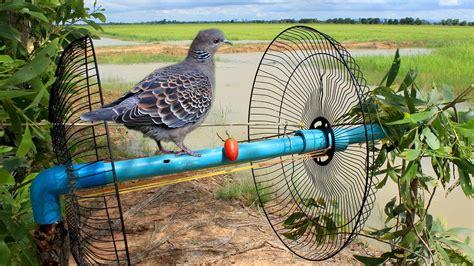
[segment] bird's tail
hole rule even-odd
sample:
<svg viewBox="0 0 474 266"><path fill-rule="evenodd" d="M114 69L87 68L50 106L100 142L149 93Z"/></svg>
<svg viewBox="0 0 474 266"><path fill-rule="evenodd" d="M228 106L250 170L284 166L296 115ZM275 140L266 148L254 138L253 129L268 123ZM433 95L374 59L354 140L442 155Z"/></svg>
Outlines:
<svg viewBox="0 0 474 266"><path fill-rule="evenodd" d="M101 108L97 110L91 112L85 113L80 116L80 119L84 121L112 121L114 116L118 115L117 114L111 107L107 108Z"/></svg>

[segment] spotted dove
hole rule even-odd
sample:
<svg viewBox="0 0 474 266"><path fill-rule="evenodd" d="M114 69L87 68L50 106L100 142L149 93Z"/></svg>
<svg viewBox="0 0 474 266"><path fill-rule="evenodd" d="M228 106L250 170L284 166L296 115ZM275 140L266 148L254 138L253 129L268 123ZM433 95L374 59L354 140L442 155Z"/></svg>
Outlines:
<svg viewBox="0 0 474 266"><path fill-rule="evenodd" d="M82 121L114 121L124 125L130 129L136 130L155 140L161 153L176 153L176 155L186 154L194 156L201 155L192 151L184 145L183 141L187 134L200 125L209 113L215 93L215 72L214 55L220 46L225 43L230 44L221 31L216 29L199 31L192 43L187 56L183 62L158 69L154 71L140 82L130 91L115 101L97 110L81 115ZM172 141L182 150L178 152L167 151L161 146L161 141Z"/></svg>

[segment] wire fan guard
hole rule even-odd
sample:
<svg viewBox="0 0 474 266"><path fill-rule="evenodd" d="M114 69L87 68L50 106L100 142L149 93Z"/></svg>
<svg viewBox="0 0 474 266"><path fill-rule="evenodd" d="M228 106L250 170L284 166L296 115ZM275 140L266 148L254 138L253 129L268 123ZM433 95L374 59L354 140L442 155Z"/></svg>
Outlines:
<svg viewBox="0 0 474 266"><path fill-rule="evenodd" d="M370 213L374 200L373 180L374 174L371 167L375 153L374 140L368 138L366 133L364 143L349 145L345 151L336 151L330 159L326 158L318 159L313 155L293 155L290 161L282 158L282 163L252 170L255 183L261 204L269 221L277 235L288 248L297 255L308 260L324 260L333 256L350 243L362 228ZM367 88L358 66L344 47L327 35L309 27L297 26L283 31L270 44L260 62L255 78L250 101L248 123L267 123L267 126L251 125L248 128L249 141L277 136L281 138L300 129L320 128L326 127L351 129L355 126L365 125L364 121L372 121L367 116L364 94ZM347 115L356 107L362 115L356 117ZM323 117L324 125L315 125L319 121ZM334 138L338 140L338 130L334 130Z"/></svg>
<svg viewBox="0 0 474 266"><path fill-rule="evenodd" d="M96 61L92 40L87 36L74 41L67 46L60 59L56 73L57 78L51 93L49 112L49 119L53 126L51 130L54 151L56 155L58 163L66 166L69 179L69 194L65 197L66 217L72 254L78 265L129 263L129 257L120 201L116 183L114 193L103 194L96 196L82 196L76 185L80 180L76 178L78 170L82 167L104 161L113 162L109 138L107 122L85 124L79 119L80 114L99 108L103 105L103 101ZM83 166L73 168L73 164L79 164ZM115 171L112 167L114 179L116 182ZM104 173L95 173L99 175Z"/></svg>

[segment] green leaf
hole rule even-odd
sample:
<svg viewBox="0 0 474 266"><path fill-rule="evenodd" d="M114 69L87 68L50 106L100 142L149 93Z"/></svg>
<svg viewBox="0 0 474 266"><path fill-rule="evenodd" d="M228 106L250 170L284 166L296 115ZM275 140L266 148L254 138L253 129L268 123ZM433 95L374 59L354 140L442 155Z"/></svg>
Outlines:
<svg viewBox="0 0 474 266"><path fill-rule="evenodd" d="M472 185L471 178L465 171L464 169L460 168L458 168L459 176L460 180L460 184L462 189L464 193L467 197L473 197L474 195L474 189Z"/></svg>
<svg viewBox="0 0 474 266"><path fill-rule="evenodd" d="M58 0L42 0L41 3L43 5L47 5L51 7L56 7L60 5L60 1Z"/></svg>
<svg viewBox="0 0 474 266"><path fill-rule="evenodd" d="M388 256L376 257L365 257L367 256L354 255L354 258L363 263L366 265L378 265L382 264L386 262L388 258Z"/></svg>
<svg viewBox="0 0 474 266"><path fill-rule="evenodd" d="M103 23L107 22L106 21L106 16L105 18L104 14L100 13L92 13L94 14L90 14L95 18L98 19Z"/></svg>
<svg viewBox="0 0 474 266"><path fill-rule="evenodd" d="M433 112L431 111L425 111L423 112L415 113L411 114L411 120L414 122L420 122L425 120L429 118L433 115Z"/></svg>
<svg viewBox="0 0 474 266"><path fill-rule="evenodd" d="M471 120L466 120L465 123L460 124L455 126L455 129L458 134L470 139L470 141L474 141L474 119L469 119Z"/></svg>
<svg viewBox="0 0 474 266"><path fill-rule="evenodd" d="M406 211L406 206L403 204L401 204L399 205L393 209L393 213L395 216Z"/></svg>
<svg viewBox="0 0 474 266"><path fill-rule="evenodd" d="M384 143L384 145L381 149L378 156L377 157L372 166L373 169L377 169L381 167L384 163L386 160L387 151L386 150L386 146Z"/></svg>
<svg viewBox="0 0 474 266"><path fill-rule="evenodd" d="M58 47L58 43L59 39L57 38L52 41L46 46L36 55L32 61L24 65L21 69L16 72L8 79L1 82L0 85L17 85L23 83L32 79L36 77L46 71L50 66L52 57L54 57Z"/></svg>
<svg viewBox="0 0 474 266"><path fill-rule="evenodd" d="M409 70L409 71L405 77L404 81L402 83L399 88L399 91L403 91L404 95L405 101L410 111L410 113L415 113L416 111L414 103L414 99L416 99L416 92L413 87L415 78L416 78L417 73L413 70ZM412 90L410 95L408 92L408 87L409 87L412 86Z"/></svg>
<svg viewBox="0 0 474 266"><path fill-rule="evenodd" d="M464 159L456 158L452 161L458 166L458 169L462 169L463 170L468 174L473 175L474 173L474 164L469 161L470 160Z"/></svg>
<svg viewBox="0 0 474 266"><path fill-rule="evenodd" d="M389 88L392 84L394 82L399 70L401 61L400 60L399 49L397 49L395 55L394 59L392 63L391 67L386 75L386 82L385 86Z"/></svg>
<svg viewBox="0 0 474 266"><path fill-rule="evenodd" d="M0 154L6 153L12 150L13 148L13 147L2 145L0 145Z"/></svg>
<svg viewBox="0 0 474 266"><path fill-rule="evenodd" d="M404 174L402 175L401 180L403 182L409 182L416 176L418 169L418 161L411 161L408 165L406 170Z"/></svg>
<svg viewBox="0 0 474 266"><path fill-rule="evenodd" d="M84 20L88 25L92 27L96 30L98 31L102 31L103 30L101 26L92 20Z"/></svg>
<svg viewBox="0 0 474 266"><path fill-rule="evenodd" d="M385 214L389 217L394 217L393 212L393 210L395 206L396 201L396 197L395 197L391 199L385 206L384 210Z"/></svg>
<svg viewBox="0 0 474 266"><path fill-rule="evenodd" d="M426 111L422 112L416 113L411 114L407 113L404 114L404 118L400 120L398 120L391 122L385 124L387 125L396 125L407 124L407 123L411 124L415 124L419 122L421 122L429 118L433 115L433 112L431 111Z"/></svg>
<svg viewBox="0 0 474 266"><path fill-rule="evenodd" d="M412 161L418 158L421 152L420 150L416 149L406 149L401 153L401 157L408 161Z"/></svg>
<svg viewBox="0 0 474 266"><path fill-rule="evenodd" d="M4 156L4 158L1 158L1 163L3 167L6 171L12 172L16 170L17 168L21 167L25 167L29 166L25 157L8 156Z"/></svg>
<svg viewBox="0 0 474 266"><path fill-rule="evenodd" d="M413 100L410 95L409 96L408 90L406 87L404 90L404 95L405 101L407 105L409 110L410 110L410 113L415 113L416 111L415 104L414 106Z"/></svg>
<svg viewBox="0 0 474 266"><path fill-rule="evenodd" d="M416 238L417 238L415 233L413 232L415 231L410 231L402 237L401 243L405 245L404 246L408 245L412 245L412 244L416 243Z"/></svg>
<svg viewBox="0 0 474 266"><path fill-rule="evenodd" d="M440 147L440 143L438 139L428 127L425 127L422 132L426 139L426 142L431 149L434 150L438 150Z"/></svg>
<svg viewBox="0 0 474 266"><path fill-rule="evenodd" d="M399 88L397 92L399 92L404 91L404 90L409 88L415 81L417 74L416 70L410 69L404 79Z"/></svg>
<svg viewBox="0 0 474 266"><path fill-rule="evenodd" d="M0 239L0 265L4 265L8 266L11 265L11 256L10 251L7 245L4 240L5 239Z"/></svg>
<svg viewBox="0 0 474 266"><path fill-rule="evenodd" d="M459 227L455 227L447 230L446 233L450 234L457 237L461 239L462 236L467 236L473 233L474 233L474 230L469 228Z"/></svg>
<svg viewBox="0 0 474 266"><path fill-rule="evenodd" d="M385 124L388 125L398 125L403 124L412 123L411 114L407 113L405 113L403 119L387 123Z"/></svg>
<svg viewBox="0 0 474 266"><path fill-rule="evenodd" d="M19 43L21 42L20 36L20 32L13 27L7 24L0 23L0 37L11 40L11 41L15 41Z"/></svg>
<svg viewBox="0 0 474 266"><path fill-rule="evenodd" d="M23 157L27 154L30 149L34 149L34 145L29 127L27 126L26 125L24 133L21 140L20 144L16 153L17 157Z"/></svg>
<svg viewBox="0 0 474 266"><path fill-rule="evenodd" d="M20 1L16 1L12 3L2 3L0 6L0 11L20 10L26 8L38 12L43 12L44 14L44 11L36 5L29 3Z"/></svg>
<svg viewBox="0 0 474 266"><path fill-rule="evenodd" d="M474 251L471 247L467 245L462 242L456 240L452 240L447 238L439 238L439 240L448 246L454 249L458 249L459 250L465 255L470 259L468 260L474 261Z"/></svg>
<svg viewBox="0 0 474 266"><path fill-rule="evenodd" d="M14 132L16 138L19 139L21 138L22 127L21 122L22 121L16 108L14 105L13 100L9 99L0 98L3 107L8 114L11 124L12 131Z"/></svg>
<svg viewBox="0 0 474 266"><path fill-rule="evenodd" d="M379 189L385 186L386 182L388 179L389 174L388 176L388 174L386 175L385 176L381 181L380 180L376 186L377 189Z"/></svg>
<svg viewBox="0 0 474 266"><path fill-rule="evenodd" d="M26 9L22 9L23 12L28 14L33 17L38 19L44 22L49 23L49 21L47 17L42 13L40 12L32 11L28 9L24 8Z"/></svg>
<svg viewBox="0 0 474 266"><path fill-rule="evenodd" d="M1 91L0 92L0 99L10 99L19 97L23 97L35 94L35 92L30 90L31 91L21 90L3 90Z"/></svg>
<svg viewBox="0 0 474 266"><path fill-rule="evenodd" d="M429 231L431 231L431 230L433 223L433 216L431 214L427 214L425 220L426 226Z"/></svg>
<svg viewBox="0 0 474 266"><path fill-rule="evenodd" d="M45 95L47 95L49 99L49 94L47 90L48 87L54 83L55 78L51 78L47 83L48 84L43 84L40 78L38 77L35 78L29 82L32 86L32 87L36 89L35 94L36 92L36 95L32 102L23 110L25 111L37 106L41 101ZM32 85L32 84L34 80L35 86Z"/></svg>
<svg viewBox="0 0 474 266"><path fill-rule="evenodd" d="M0 185L15 185L15 180L13 176L7 171L3 168L0 168Z"/></svg>
<svg viewBox="0 0 474 266"><path fill-rule="evenodd" d="M435 246L436 249L441 256L443 260L446 264L447 265L451 264L450 263L450 259L448 253L446 251L440 244L436 243Z"/></svg>

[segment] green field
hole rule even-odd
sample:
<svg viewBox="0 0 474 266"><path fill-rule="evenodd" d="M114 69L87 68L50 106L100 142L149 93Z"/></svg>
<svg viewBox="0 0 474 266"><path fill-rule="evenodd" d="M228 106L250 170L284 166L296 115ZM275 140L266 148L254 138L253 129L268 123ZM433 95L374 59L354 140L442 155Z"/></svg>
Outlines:
<svg viewBox="0 0 474 266"><path fill-rule="evenodd" d="M407 56L402 58L401 72L406 73L409 68L419 70L418 83L426 89L430 88L434 82L440 87L446 85L452 88L455 93L464 89L474 82L474 27L425 25L421 26L395 25L352 25L314 24L309 26L328 34L341 43L356 42L387 42L395 46L410 47L424 47L434 49L430 55ZM271 40L281 31L291 26L291 24L167 24L163 25L103 25L104 31L101 35L125 40L131 40L149 42L172 40L191 40L199 30L209 28L220 28L229 40ZM377 84L390 66L392 57L388 56L362 56L356 58L369 84ZM147 62L176 62L182 58L176 56L156 55L135 53L116 56L99 58L99 63L122 63L120 64Z"/></svg>
<svg viewBox="0 0 474 266"><path fill-rule="evenodd" d="M353 25L349 24L344 25L328 24L310 24L306 25L328 34L340 42L355 42L378 41L403 42L412 43L426 47L432 47L443 46L446 42L469 41L474 44L474 27L453 26L453 27L430 25L415 26L403 25L367 25L357 24ZM279 33L285 29L294 25L291 24L241 24L235 23L233 24L166 24L144 25L108 25L102 26L105 32L104 36L114 37L127 40L139 40L148 42L174 40L191 40L199 30L209 28L217 28L221 29L229 40L271 40Z"/></svg>
<svg viewBox="0 0 474 266"><path fill-rule="evenodd" d="M418 70L417 84L426 90L431 88L434 84L438 87L449 86L455 93L460 92L474 83L474 44L466 43L456 43L446 47L435 48L432 53L428 55L421 55L401 57L401 65L399 79L399 83L404 75L410 69ZM355 58L369 84L377 84L382 78L390 67L393 57L383 56L361 56Z"/></svg>

